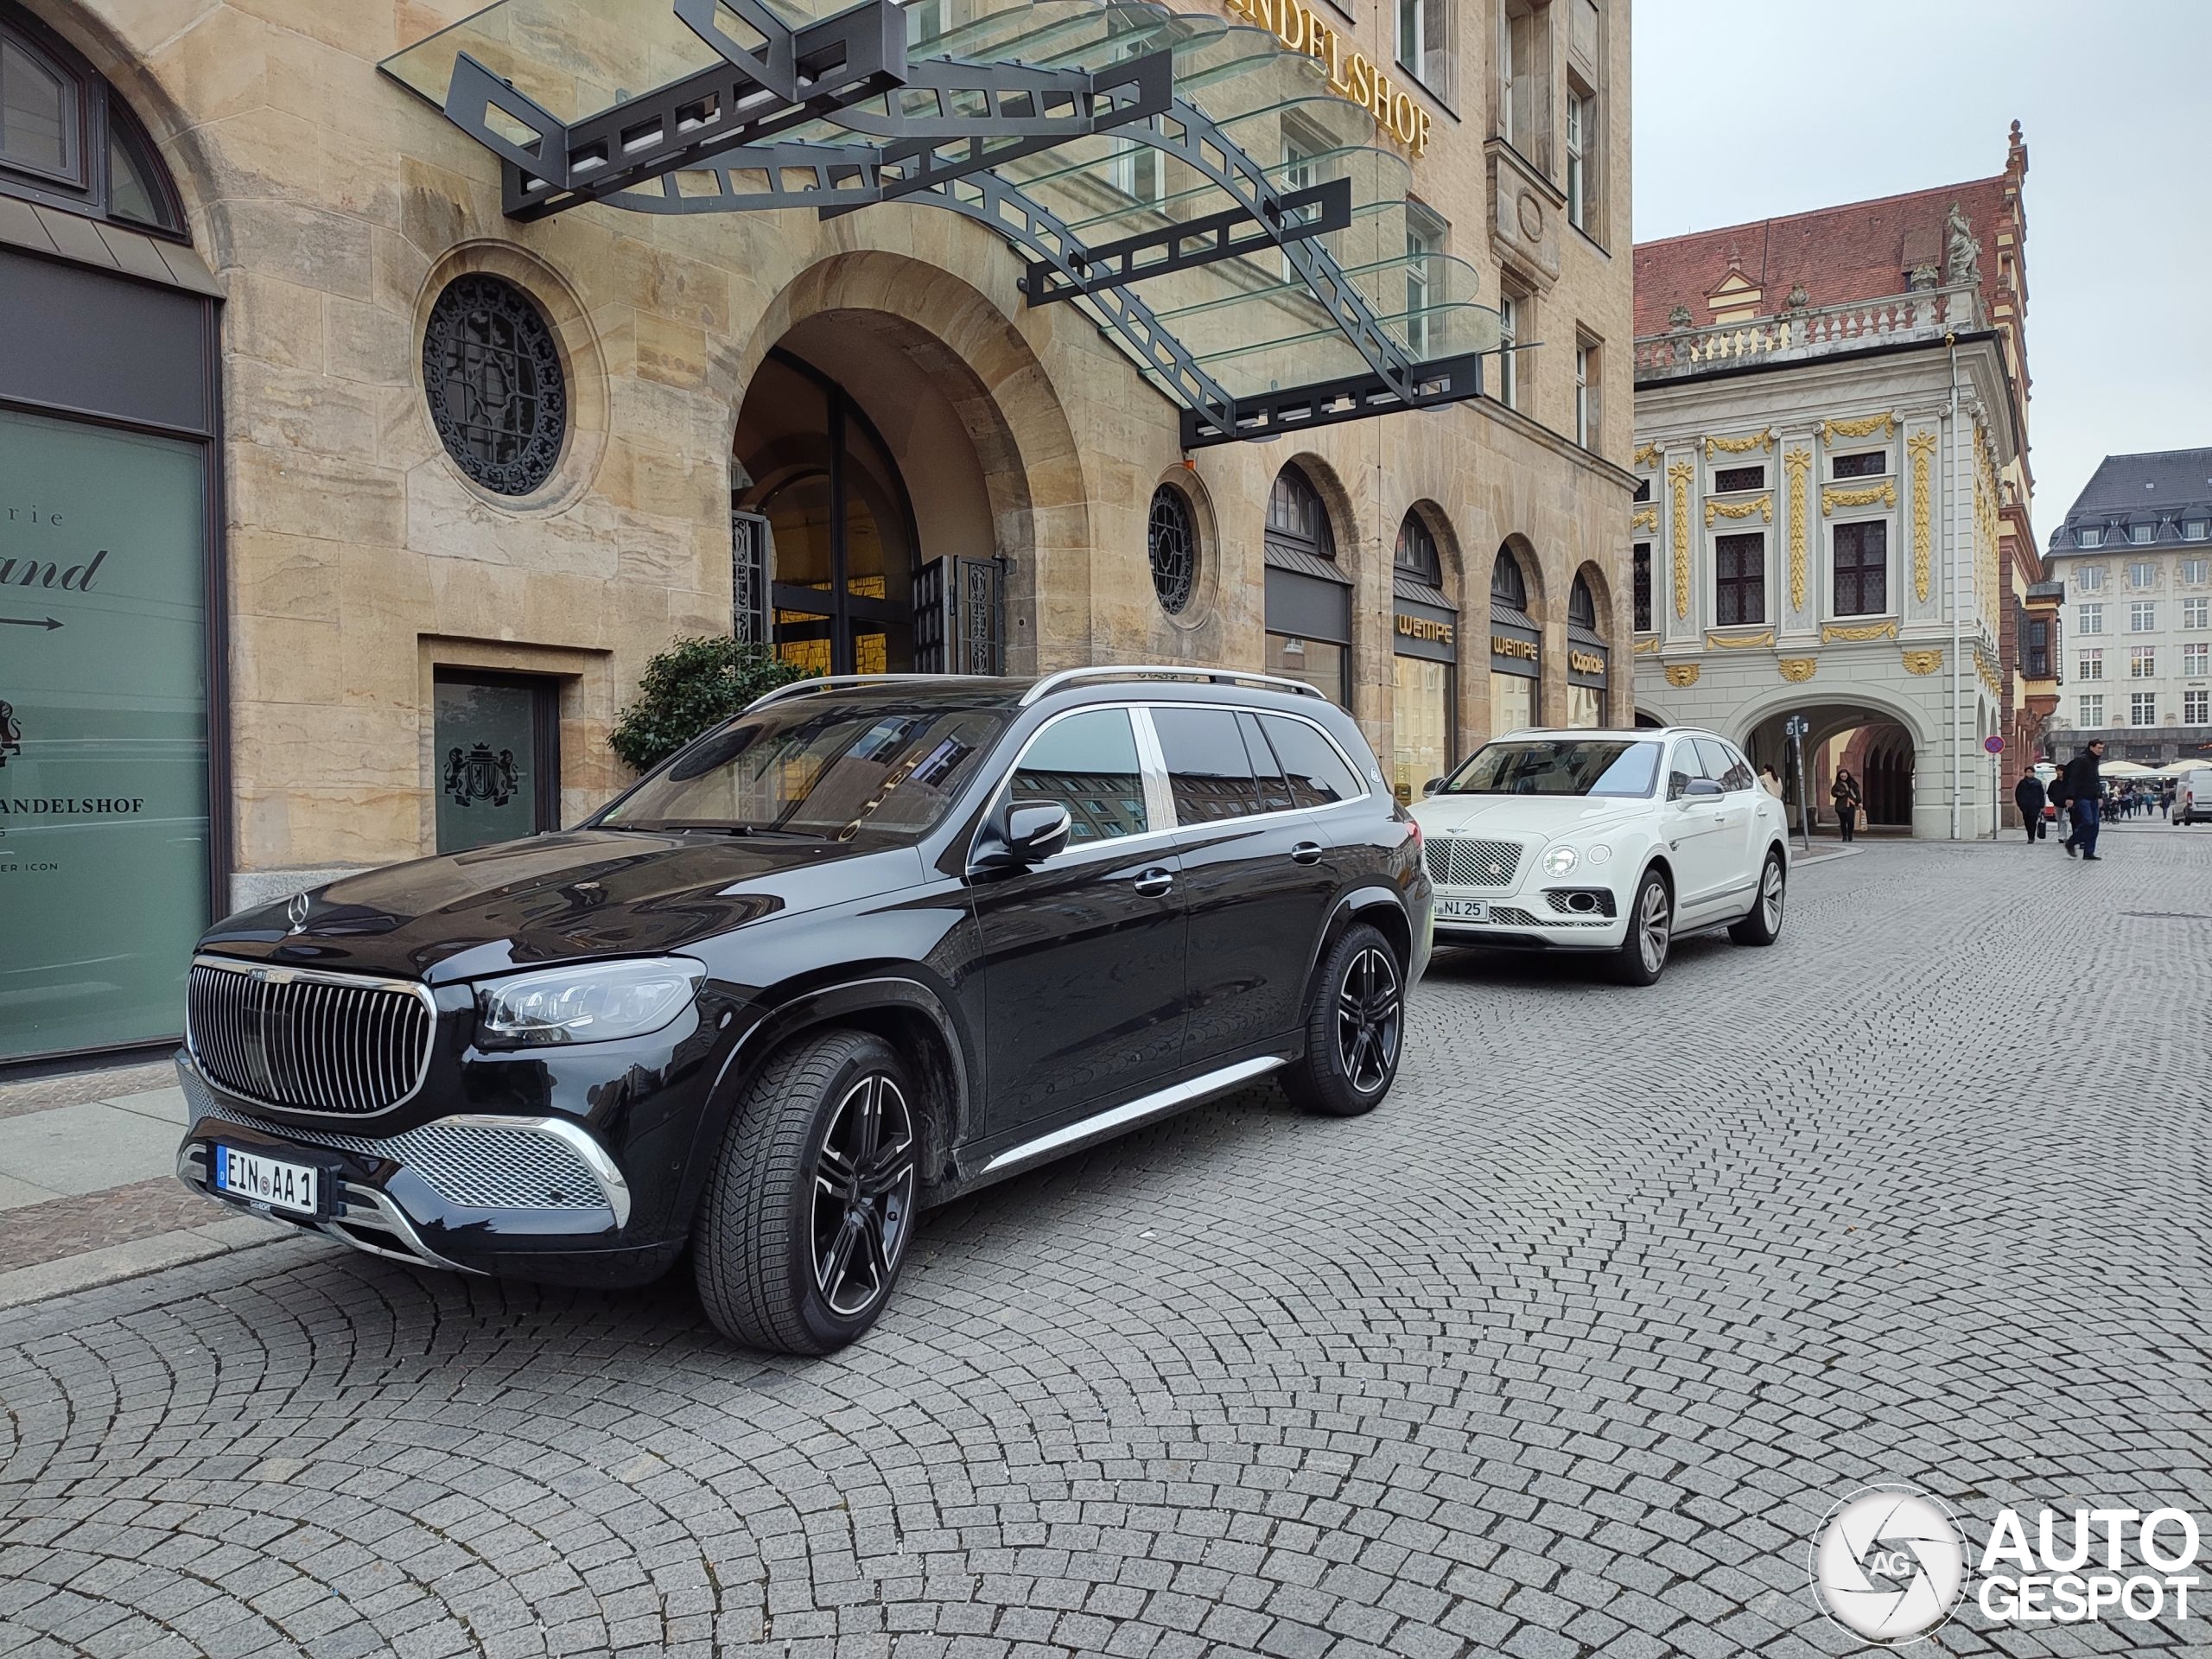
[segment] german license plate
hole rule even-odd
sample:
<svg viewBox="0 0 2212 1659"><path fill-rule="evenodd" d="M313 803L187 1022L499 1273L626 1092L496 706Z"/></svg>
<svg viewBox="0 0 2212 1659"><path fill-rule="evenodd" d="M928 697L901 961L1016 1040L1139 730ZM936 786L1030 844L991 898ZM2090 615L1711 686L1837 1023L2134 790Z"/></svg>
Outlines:
<svg viewBox="0 0 2212 1659"><path fill-rule="evenodd" d="M1490 901L1452 899L1436 899L1435 913L1438 919L1485 923L1490 920Z"/></svg>
<svg viewBox="0 0 2212 1659"><path fill-rule="evenodd" d="M319 1213L319 1172L315 1167L287 1162L219 1145L213 1147L215 1186L218 1190L270 1208L310 1215Z"/></svg>

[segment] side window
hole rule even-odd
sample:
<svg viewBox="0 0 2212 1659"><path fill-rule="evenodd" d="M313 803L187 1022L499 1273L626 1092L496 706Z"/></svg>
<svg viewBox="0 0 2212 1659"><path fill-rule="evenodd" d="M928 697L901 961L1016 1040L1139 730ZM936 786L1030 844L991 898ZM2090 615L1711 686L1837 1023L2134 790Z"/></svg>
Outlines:
<svg viewBox="0 0 2212 1659"><path fill-rule="evenodd" d="M1071 847L1146 833L1151 827L1146 806L1142 775L1130 715L1126 709L1092 709L1068 716L1046 729L1031 745L1011 777L1009 792L1013 801L1055 801L1066 806L1071 820Z"/></svg>
<svg viewBox="0 0 2212 1659"><path fill-rule="evenodd" d="M1295 805L1289 783L1259 726L1257 716L1249 712L1239 712L1236 717L1258 787L1262 811L1289 810Z"/></svg>
<svg viewBox="0 0 2212 1659"><path fill-rule="evenodd" d="M1320 807L1363 796L1365 791L1334 747L1316 728L1301 721L1278 715L1262 715L1258 719L1287 778L1294 803L1300 807Z"/></svg>
<svg viewBox="0 0 2212 1659"><path fill-rule="evenodd" d="M1755 781L1724 743L1715 739L1700 738L1695 741L1701 765L1706 776L1719 783L1724 790L1732 792L1751 787Z"/></svg>
<svg viewBox="0 0 2212 1659"><path fill-rule="evenodd" d="M1670 801L1685 798L1690 781L1707 776L1693 740L1684 739L1676 741L1669 764L1667 798Z"/></svg>
<svg viewBox="0 0 2212 1659"><path fill-rule="evenodd" d="M1752 790L1758 787L1758 780L1756 773L1741 753L1733 745L1723 743L1722 747L1730 763L1730 772L1725 786L1731 790Z"/></svg>
<svg viewBox="0 0 2212 1659"><path fill-rule="evenodd" d="M1259 810L1256 784L1235 712L1228 709L1155 706L1149 711L1166 764L1178 824L1194 825L1249 816Z"/></svg>

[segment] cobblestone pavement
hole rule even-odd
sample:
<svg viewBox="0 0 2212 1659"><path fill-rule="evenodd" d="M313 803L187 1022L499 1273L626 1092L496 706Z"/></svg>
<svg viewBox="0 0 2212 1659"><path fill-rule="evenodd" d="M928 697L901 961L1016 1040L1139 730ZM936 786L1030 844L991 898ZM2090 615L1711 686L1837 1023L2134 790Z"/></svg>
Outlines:
<svg viewBox="0 0 2212 1659"><path fill-rule="evenodd" d="M2069 864L2053 846L1881 845L1802 874L1782 947L1688 942L1659 988L1634 994L1559 967L1444 960L1418 995L1408 1062L1393 1099L1364 1121L1304 1121L1267 1092L1213 1106L938 1213L924 1228L893 1310L868 1341L828 1362L766 1362L717 1344L681 1284L619 1298L446 1279L294 1240L0 1314L0 1651L150 1655L770 1652L973 1654L1813 1655L1853 1649L1805 1591L1806 1537L1831 1502L1864 1481L1910 1480L1951 1501L1978 1538L2001 1504L2212 1508L2207 1467L2207 1059L2212 1043L2212 832L2114 830L2101 865ZM2197 1622L1993 1631L1969 1605L1938 1637L1939 1652L2120 1653L2179 1647Z"/></svg>

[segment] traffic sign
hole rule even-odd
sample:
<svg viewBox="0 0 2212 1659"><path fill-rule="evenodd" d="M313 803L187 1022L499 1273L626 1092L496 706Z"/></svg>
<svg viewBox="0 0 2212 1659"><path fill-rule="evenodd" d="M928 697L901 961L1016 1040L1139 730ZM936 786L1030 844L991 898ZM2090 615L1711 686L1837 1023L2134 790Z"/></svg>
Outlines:
<svg viewBox="0 0 2212 1659"><path fill-rule="evenodd" d="M1985 739L1982 746L1986 753L1993 756L2001 753L2005 746L2004 739L1999 735L1993 734Z"/></svg>
<svg viewBox="0 0 2212 1659"><path fill-rule="evenodd" d="M1809 730L1809 722L1807 717L1801 714L1794 714L1789 716L1785 723L1785 729L1793 737L1802 738Z"/></svg>

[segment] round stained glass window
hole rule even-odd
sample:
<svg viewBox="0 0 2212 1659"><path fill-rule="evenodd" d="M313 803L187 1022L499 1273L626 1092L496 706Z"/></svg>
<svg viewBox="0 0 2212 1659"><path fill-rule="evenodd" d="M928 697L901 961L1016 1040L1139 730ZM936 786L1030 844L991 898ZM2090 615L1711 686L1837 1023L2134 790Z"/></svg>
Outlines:
<svg viewBox="0 0 2212 1659"><path fill-rule="evenodd" d="M1157 489L1151 503L1148 524L1148 554L1153 582L1162 608L1171 615L1180 615L1190 607L1195 589L1197 562L1197 537L1189 501L1180 492L1165 484Z"/></svg>
<svg viewBox="0 0 2212 1659"><path fill-rule="evenodd" d="M457 276L440 295L432 309L423 344L423 374L429 413L447 451L471 480L502 495L525 496L543 486L557 464L565 434L568 409L564 376L552 331L535 303L516 286L497 276L477 273Z"/></svg>

